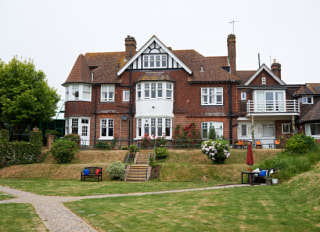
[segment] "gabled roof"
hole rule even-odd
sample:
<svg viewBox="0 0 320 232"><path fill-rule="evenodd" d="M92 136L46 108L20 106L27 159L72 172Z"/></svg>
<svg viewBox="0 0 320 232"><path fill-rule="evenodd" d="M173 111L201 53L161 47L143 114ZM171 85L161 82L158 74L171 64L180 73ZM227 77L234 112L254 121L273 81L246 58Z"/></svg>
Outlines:
<svg viewBox="0 0 320 232"><path fill-rule="evenodd" d="M119 76L136 60L151 44L155 42L156 43L167 53L176 61L190 76L192 73L191 69L182 62L173 52L169 49L154 35L145 44L127 63L117 72L117 76Z"/></svg>
<svg viewBox="0 0 320 232"><path fill-rule="evenodd" d="M296 93L296 95L319 95L320 93L320 83L306 83L306 85L300 88Z"/></svg>
<svg viewBox="0 0 320 232"><path fill-rule="evenodd" d="M281 85L286 85L285 82L284 82L275 75L265 64L262 64L261 66L250 79L245 82L244 85L250 85L251 82L264 70L275 80Z"/></svg>
<svg viewBox="0 0 320 232"><path fill-rule="evenodd" d="M300 122L317 121L319 120L320 122L320 101L319 101L313 105L311 109L309 109L307 113L299 120Z"/></svg>
<svg viewBox="0 0 320 232"><path fill-rule="evenodd" d="M89 69L87 62L85 58L82 54L80 54L77 59L66 81L63 85L67 83L91 83L91 77Z"/></svg>
<svg viewBox="0 0 320 232"><path fill-rule="evenodd" d="M250 78L251 77L256 73L256 70L243 70L239 71L236 71L236 75L241 81L243 83L247 82Z"/></svg>

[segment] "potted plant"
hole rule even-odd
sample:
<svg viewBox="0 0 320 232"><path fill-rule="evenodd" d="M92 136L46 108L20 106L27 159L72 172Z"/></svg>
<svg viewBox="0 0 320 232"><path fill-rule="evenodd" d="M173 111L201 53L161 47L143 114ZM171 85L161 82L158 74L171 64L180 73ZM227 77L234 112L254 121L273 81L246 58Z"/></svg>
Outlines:
<svg viewBox="0 0 320 232"><path fill-rule="evenodd" d="M276 171L270 175L271 177L272 184L278 184L279 182L279 171Z"/></svg>
<svg viewBox="0 0 320 232"><path fill-rule="evenodd" d="M131 156L134 156L134 151L135 151L137 146L133 144L131 145L130 146L130 152Z"/></svg>

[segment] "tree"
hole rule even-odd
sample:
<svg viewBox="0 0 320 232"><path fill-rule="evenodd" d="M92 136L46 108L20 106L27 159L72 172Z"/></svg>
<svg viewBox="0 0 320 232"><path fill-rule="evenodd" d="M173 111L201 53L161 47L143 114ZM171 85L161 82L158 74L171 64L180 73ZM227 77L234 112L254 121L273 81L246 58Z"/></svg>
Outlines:
<svg viewBox="0 0 320 232"><path fill-rule="evenodd" d="M22 127L26 125L30 126L37 122L49 121L51 117L55 116L56 105L60 98L55 89L48 86L45 75L41 70L37 71L32 61L28 60L20 61L16 56L7 64L0 60L0 121L3 123L8 123L16 129L25 129Z"/></svg>

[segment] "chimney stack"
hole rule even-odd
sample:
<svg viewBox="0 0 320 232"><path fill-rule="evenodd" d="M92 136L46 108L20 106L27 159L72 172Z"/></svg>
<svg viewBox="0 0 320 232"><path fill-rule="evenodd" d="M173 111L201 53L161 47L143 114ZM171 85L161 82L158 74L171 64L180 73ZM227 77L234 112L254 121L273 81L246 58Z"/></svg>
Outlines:
<svg viewBox="0 0 320 232"><path fill-rule="evenodd" d="M125 59L128 60L135 55L136 51L136 42L135 38L130 36L129 34L125 39Z"/></svg>
<svg viewBox="0 0 320 232"><path fill-rule="evenodd" d="M228 37L227 41L228 49L228 57L230 65L230 68L231 74L236 75L236 36L234 34L230 34Z"/></svg>
<svg viewBox="0 0 320 232"><path fill-rule="evenodd" d="M272 72L281 80L281 64L276 62L276 59L274 59L272 64L271 67Z"/></svg>

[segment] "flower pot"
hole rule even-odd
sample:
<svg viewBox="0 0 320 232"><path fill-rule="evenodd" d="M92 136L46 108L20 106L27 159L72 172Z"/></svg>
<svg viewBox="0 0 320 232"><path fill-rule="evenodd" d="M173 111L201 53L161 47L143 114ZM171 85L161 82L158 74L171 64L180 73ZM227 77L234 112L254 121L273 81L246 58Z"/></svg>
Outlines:
<svg viewBox="0 0 320 232"><path fill-rule="evenodd" d="M216 157L215 160L212 161L216 164L224 164L224 163L226 159L226 157Z"/></svg>
<svg viewBox="0 0 320 232"><path fill-rule="evenodd" d="M278 179L273 178L272 180L272 184L278 184Z"/></svg>

